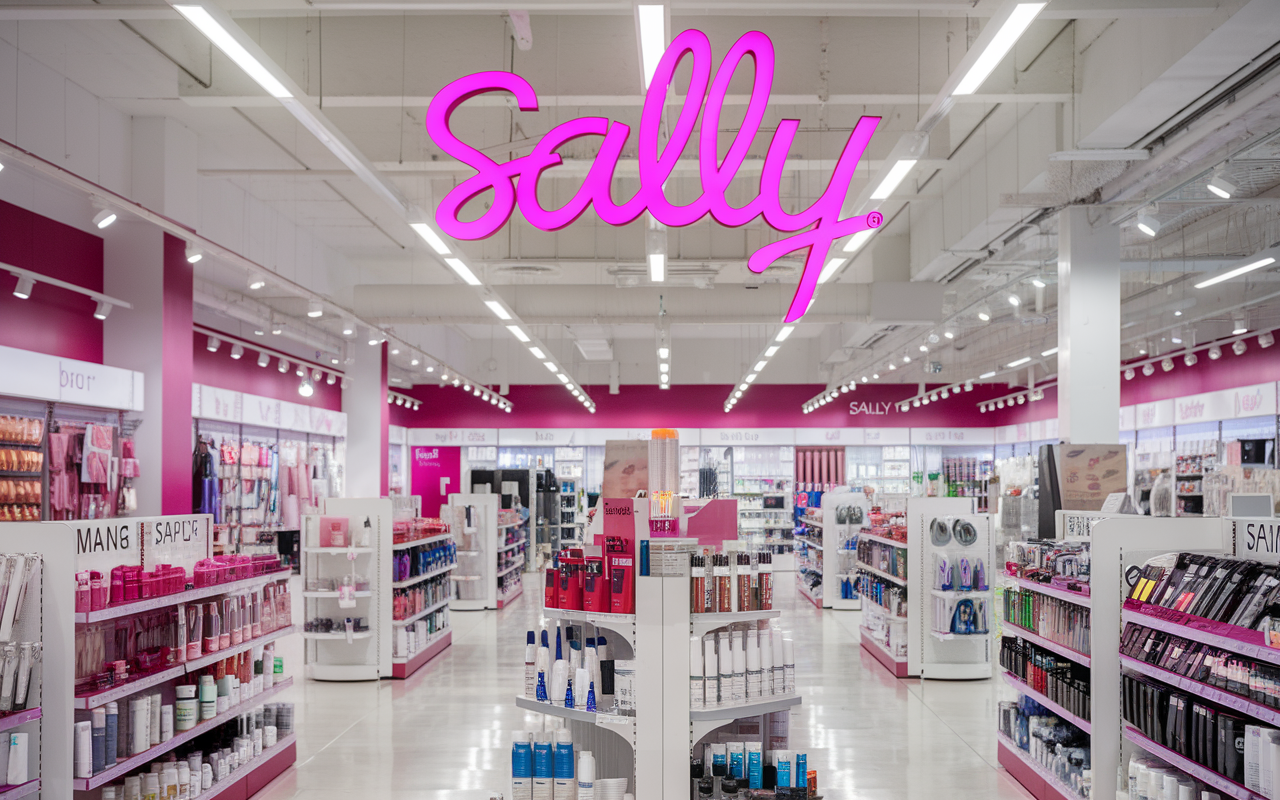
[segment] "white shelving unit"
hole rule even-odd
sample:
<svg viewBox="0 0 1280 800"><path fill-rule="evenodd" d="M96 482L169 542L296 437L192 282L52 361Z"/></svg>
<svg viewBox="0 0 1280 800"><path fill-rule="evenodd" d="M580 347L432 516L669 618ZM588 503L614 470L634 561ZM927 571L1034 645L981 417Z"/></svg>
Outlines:
<svg viewBox="0 0 1280 800"><path fill-rule="evenodd" d="M333 633L305 632L303 636L307 679L337 681L377 680L392 675L390 560L394 507L391 499L330 498L325 500L324 516L347 518L351 547L319 547L321 515L303 517L301 571L304 588L314 579L339 581L346 575L358 576L368 582L368 589L355 592L351 607L344 607L337 591L304 591L304 625L317 618L328 618L340 623L347 618L364 620L368 629L347 634L343 631ZM361 541L366 519L370 527L368 542Z"/></svg>
<svg viewBox="0 0 1280 800"><path fill-rule="evenodd" d="M452 626L448 610L456 583L450 578L458 566L455 561L399 581L391 580L386 622L392 642L391 677L401 679L408 677L452 644ZM432 549L447 545L453 538L453 530L461 525L462 509L445 505L440 511L441 521L449 528L447 532L390 545L391 553L388 563L394 578L395 559L408 551L412 561L414 548ZM423 587L427 594L439 598L433 601L424 598L425 608L400 620L393 619L396 590ZM401 520L417 518L420 514L420 504L410 510L398 511ZM441 618L433 621L428 619L442 610Z"/></svg>
<svg viewBox="0 0 1280 800"><path fill-rule="evenodd" d="M1156 555L1184 551L1219 554L1232 553L1232 538L1229 520L1125 516L1088 512L1057 512L1056 534L1058 539L1082 539L1090 542L1091 579L1089 596L1066 592L1003 576L999 580L1090 608L1090 655L1084 655L1017 626L1004 623L1001 635L1007 638L1019 638L1049 650L1090 670L1089 719L1070 714L1006 673L1004 682L1010 691L1036 700L1082 729L1090 739L1093 797L1116 797L1116 772L1138 750L1149 752L1216 786L1207 771L1150 741L1139 732L1124 724L1121 709L1121 670L1128 670L1147 675L1146 666L1118 657L1123 624L1134 617L1124 608L1128 587L1124 579L1125 571ZM1079 796L1006 736L998 736L998 761L1037 800L1078 800ZM1192 692L1217 703L1208 686ZM1148 617L1143 624L1166 626L1166 620ZM1195 635L1196 630L1172 626L1179 635Z"/></svg>
<svg viewBox="0 0 1280 800"><path fill-rule="evenodd" d="M863 493L841 487L824 493L822 500L824 519L824 538L823 607L835 610L860 610L863 605L855 590L852 597L842 597L842 587L846 577L852 578L857 560L857 546L863 523L867 518L871 504Z"/></svg>
<svg viewBox="0 0 1280 800"><path fill-rule="evenodd" d="M993 586L994 545L989 514L972 514L973 498L919 498L908 501L908 524L919 529L918 561L908 567L911 614L908 619L911 647L918 654L919 676L928 679L960 680L988 678L993 674L993 632L996 619ZM986 586L961 589L962 564L967 563L974 575L980 560ZM938 586L940 568L944 560L954 581L951 588L945 590ZM945 543L938 545L930 536L934 522L946 527ZM912 616L918 619L918 639L912 630ZM965 541L972 534L973 542Z"/></svg>
<svg viewBox="0 0 1280 800"><path fill-rule="evenodd" d="M494 494L450 494L448 505L463 508L464 522L461 533L455 537L458 547L458 568L453 576L456 586L450 608L456 611L500 609L520 596L523 589L521 572L525 564L524 549L528 547L528 535L509 545L505 540L508 528L519 528L523 523L498 525L499 496ZM499 593L499 580L513 573L516 579L509 580L510 588L506 593ZM510 563L499 566L504 560Z"/></svg>
<svg viewBox="0 0 1280 800"><path fill-rule="evenodd" d="M897 678L902 678L910 675L908 656L911 651L907 617L900 616L877 601L876 596L860 586L859 597L863 613L859 631L861 647ZM908 567L907 578L899 577L861 560L861 556L855 555L852 568L855 573L884 579L887 583L907 590L908 614L911 596L908 586L913 553L921 546L918 531L905 524L907 539L903 542L874 534L869 512L858 535L859 543L865 545L876 541L887 547L895 560L902 554ZM884 511L885 521L906 518L891 516L891 512ZM897 502L899 508L905 507L906 498L900 498ZM881 499L876 502L887 504L892 501Z"/></svg>

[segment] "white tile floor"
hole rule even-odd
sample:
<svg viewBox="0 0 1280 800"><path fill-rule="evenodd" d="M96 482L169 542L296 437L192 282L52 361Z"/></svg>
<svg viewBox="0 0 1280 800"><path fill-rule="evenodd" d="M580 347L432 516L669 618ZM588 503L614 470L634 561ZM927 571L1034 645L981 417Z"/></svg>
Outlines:
<svg viewBox="0 0 1280 800"><path fill-rule="evenodd" d="M516 708L511 700L522 688L525 632L537 621L539 602L530 577L524 594L511 608L501 611L453 613L454 645L408 680L342 684L301 681L281 699L297 702L298 764L259 795L257 800L358 798L362 800L489 800L492 791L509 795L510 731L536 728L539 717ZM797 685L805 701L792 715L792 746L807 750L809 767L817 770L824 797L842 800L975 800L1030 797L997 765L995 729L996 681L954 682L896 680L858 646L858 612L819 612L794 591L794 581L781 580L775 606L782 609L781 627L793 631L797 654ZM301 674L301 646L289 651L291 672Z"/></svg>

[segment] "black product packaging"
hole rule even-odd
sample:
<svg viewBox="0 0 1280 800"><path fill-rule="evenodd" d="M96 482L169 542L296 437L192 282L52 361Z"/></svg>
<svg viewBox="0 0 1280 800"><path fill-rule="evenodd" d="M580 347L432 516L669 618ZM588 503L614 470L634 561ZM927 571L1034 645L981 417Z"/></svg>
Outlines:
<svg viewBox="0 0 1280 800"><path fill-rule="evenodd" d="M1200 762L1208 768L1215 771L1219 771L1219 761L1218 757L1219 749L1217 723L1218 715L1214 709L1206 707L1204 725L1204 761Z"/></svg>
<svg viewBox="0 0 1280 800"><path fill-rule="evenodd" d="M1244 720L1223 714L1219 714L1219 733L1222 755L1221 772L1236 783L1244 783L1244 741L1246 724Z"/></svg>

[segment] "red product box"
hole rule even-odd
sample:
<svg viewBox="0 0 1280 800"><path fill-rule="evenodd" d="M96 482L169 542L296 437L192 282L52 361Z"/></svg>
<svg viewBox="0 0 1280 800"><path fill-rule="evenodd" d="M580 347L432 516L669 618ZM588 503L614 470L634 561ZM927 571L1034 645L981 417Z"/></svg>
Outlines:
<svg viewBox="0 0 1280 800"><path fill-rule="evenodd" d="M545 571L544 604L544 608L557 608L559 601L559 571L552 567L547 567Z"/></svg>
<svg viewBox="0 0 1280 800"><path fill-rule="evenodd" d="M611 602L609 588L609 582L606 577L604 566L605 560L603 556L586 556L584 567L583 611L599 613L611 613Z"/></svg>
<svg viewBox="0 0 1280 800"><path fill-rule="evenodd" d="M583 570L584 564L583 551L579 549L572 549L563 552L560 558L559 588L558 607L567 610L583 610Z"/></svg>

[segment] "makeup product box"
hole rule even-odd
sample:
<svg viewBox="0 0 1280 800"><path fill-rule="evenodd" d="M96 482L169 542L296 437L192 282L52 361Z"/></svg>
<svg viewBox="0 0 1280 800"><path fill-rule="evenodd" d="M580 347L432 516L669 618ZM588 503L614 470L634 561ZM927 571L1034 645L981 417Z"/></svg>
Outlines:
<svg viewBox="0 0 1280 800"><path fill-rule="evenodd" d="M344 517L321 516L318 524L319 532L319 547L347 547L349 539L349 520Z"/></svg>
<svg viewBox="0 0 1280 800"><path fill-rule="evenodd" d="M544 602L544 608L554 608L558 607L559 599L559 570L553 567L547 567L545 571Z"/></svg>
<svg viewBox="0 0 1280 800"><path fill-rule="evenodd" d="M584 566L583 551L579 548L563 551L560 560L558 602L557 608L569 610L583 610L583 570Z"/></svg>
<svg viewBox="0 0 1280 800"><path fill-rule="evenodd" d="M604 567L605 559L603 555L585 556L584 562L583 610L598 613L610 613L611 603L609 584Z"/></svg>
<svg viewBox="0 0 1280 800"><path fill-rule="evenodd" d="M634 500L604 498L604 550L606 574L609 583L610 603L610 613L634 613L634 590L636 543Z"/></svg>

